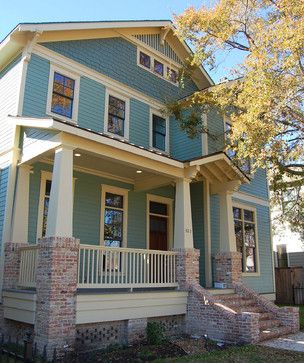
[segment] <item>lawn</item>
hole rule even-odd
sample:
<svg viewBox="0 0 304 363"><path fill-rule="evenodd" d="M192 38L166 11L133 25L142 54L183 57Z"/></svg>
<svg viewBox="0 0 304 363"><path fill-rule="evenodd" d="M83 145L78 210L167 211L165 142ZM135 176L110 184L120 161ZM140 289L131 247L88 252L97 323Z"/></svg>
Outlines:
<svg viewBox="0 0 304 363"><path fill-rule="evenodd" d="M300 310L300 329L303 330L304 330L304 305L300 305L302 306L299 306Z"/></svg>
<svg viewBox="0 0 304 363"><path fill-rule="evenodd" d="M154 361L154 363L181 363L186 362L197 363L201 362L212 363L265 363L263 362L271 363L304 362L304 353L294 352L253 345L246 345L248 346L232 347L224 350L201 354L199 355L185 357L170 359L163 359Z"/></svg>

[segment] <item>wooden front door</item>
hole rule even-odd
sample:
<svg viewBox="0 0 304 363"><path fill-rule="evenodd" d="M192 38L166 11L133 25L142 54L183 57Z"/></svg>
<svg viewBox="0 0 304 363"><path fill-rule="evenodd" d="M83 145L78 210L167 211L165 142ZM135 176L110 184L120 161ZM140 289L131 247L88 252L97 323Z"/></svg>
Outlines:
<svg viewBox="0 0 304 363"><path fill-rule="evenodd" d="M168 243L167 238L168 232L167 223L167 219L163 217L161 217L150 215L150 249L155 250L162 250L167 251L168 249Z"/></svg>

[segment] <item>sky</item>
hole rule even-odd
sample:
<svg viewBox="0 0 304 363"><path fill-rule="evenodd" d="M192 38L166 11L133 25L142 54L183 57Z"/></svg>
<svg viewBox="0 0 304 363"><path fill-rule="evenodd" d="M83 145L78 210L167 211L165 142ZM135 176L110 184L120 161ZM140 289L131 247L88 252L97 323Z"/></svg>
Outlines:
<svg viewBox="0 0 304 363"><path fill-rule="evenodd" d="M127 20L147 20L172 19L174 14L181 14L184 10L190 6L198 8L203 4L210 5L214 0L155 0L151 2L140 0L87 0L83 1L77 0L8 0L0 0L0 37L1 41L18 23L27 22L76 21ZM217 70L211 72L207 67L206 69L214 81L217 82L222 78L228 74L230 67L237 63L238 60L236 55L232 55L222 61Z"/></svg>

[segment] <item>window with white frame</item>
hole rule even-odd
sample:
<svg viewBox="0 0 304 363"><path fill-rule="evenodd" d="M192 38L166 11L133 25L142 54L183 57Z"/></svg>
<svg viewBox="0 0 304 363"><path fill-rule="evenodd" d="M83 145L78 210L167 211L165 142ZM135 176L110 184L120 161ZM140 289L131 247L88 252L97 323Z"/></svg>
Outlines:
<svg viewBox="0 0 304 363"><path fill-rule="evenodd" d="M177 68L171 65L171 63L165 61L151 53L150 52L138 49L138 65L160 77L176 85L178 84L178 73Z"/></svg>
<svg viewBox="0 0 304 363"><path fill-rule="evenodd" d="M168 125L168 118L164 118L161 114L156 111L151 111L150 118L151 118L150 123L150 147L157 150L168 153L169 152Z"/></svg>
<svg viewBox="0 0 304 363"><path fill-rule="evenodd" d="M128 191L124 189L107 186L102 186L102 207L101 234L102 244L108 247L122 247L126 245L127 235L127 213L128 195Z"/></svg>
<svg viewBox="0 0 304 363"><path fill-rule="evenodd" d="M79 85L79 76L62 69L56 68L58 67L51 66L50 70L48 94L47 111L50 114L68 121L76 122L77 118L78 107Z"/></svg>
<svg viewBox="0 0 304 363"><path fill-rule="evenodd" d="M242 271L246 273L253 273L257 272L257 235L256 216L256 212L254 209L236 206L234 206L233 209L234 222L236 241L237 251L242 254Z"/></svg>
<svg viewBox="0 0 304 363"><path fill-rule="evenodd" d="M121 95L111 91L107 91L106 96L105 119L105 124L104 131L111 134L115 135L119 137L128 139L129 127L129 99Z"/></svg>

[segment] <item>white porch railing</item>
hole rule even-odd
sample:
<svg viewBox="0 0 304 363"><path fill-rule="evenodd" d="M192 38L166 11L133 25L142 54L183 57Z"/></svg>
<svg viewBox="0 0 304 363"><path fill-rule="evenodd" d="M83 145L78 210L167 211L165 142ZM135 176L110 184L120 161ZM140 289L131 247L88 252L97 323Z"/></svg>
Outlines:
<svg viewBox="0 0 304 363"><path fill-rule="evenodd" d="M28 245L30 246L20 247L20 264L19 279L18 284L20 287L24 287L31 288L36 286L36 269L37 265L38 247L37 245Z"/></svg>
<svg viewBox="0 0 304 363"><path fill-rule="evenodd" d="M177 252L167 251L137 249L125 248L111 248L102 246L82 245L80 247L78 270L78 288L129 288L174 287L178 286L176 279L176 260Z"/></svg>

